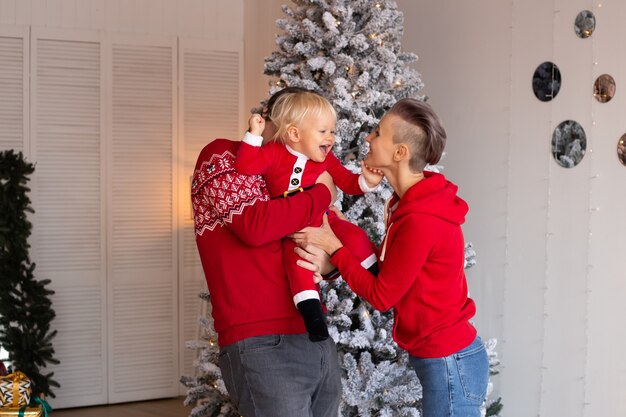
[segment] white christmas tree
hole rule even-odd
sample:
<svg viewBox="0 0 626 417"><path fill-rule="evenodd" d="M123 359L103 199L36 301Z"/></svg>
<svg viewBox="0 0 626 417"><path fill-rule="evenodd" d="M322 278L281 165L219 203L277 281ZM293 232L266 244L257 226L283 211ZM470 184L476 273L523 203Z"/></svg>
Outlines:
<svg viewBox="0 0 626 417"><path fill-rule="evenodd" d="M358 171L358 162L367 152L366 135L373 130L382 115L400 98L415 97L422 86L419 74L407 64L417 60L416 54L401 52L400 41L403 31L403 16L394 2L386 0L295 0L293 6L281 6L287 18L277 20L277 26L284 32L276 38L277 50L265 59L265 74L273 77L270 94L286 86L304 87L317 92L329 99L337 111L336 143L332 151L353 171ZM346 216L367 231L378 242L383 234L383 200L392 194L388 185L384 185L378 194L367 194L363 197L340 196L339 202Z"/></svg>
<svg viewBox="0 0 626 417"><path fill-rule="evenodd" d="M375 128L384 113L399 99L407 97L426 99L418 94L423 86L420 75L407 65L417 60L416 54L402 52L400 40L403 33L403 15L392 0L293 0L293 6L284 5L282 9L287 18L277 20L277 27L283 31L276 39L277 50L265 60L265 74L272 77L269 94L288 86L304 87L317 92L329 99L337 111L336 143L333 151L344 164L356 173L359 169L358 162L363 159L369 148L364 137ZM391 336L393 321L391 313L378 312L354 294L344 282L340 280L322 286L323 299L328 308L329 330L338 347L342 367L344 371L341 416L419 416L421 388L414 372L407 366L408 355L397 347ZM337 203L348 219L362 227L377 244L384 234L383 203L392 193L387 183L379 191L360 197L340 195ZM466 268L475 264L473 248L469 244L466 248ZM489 353L493 366L497 365L497 356L492 348ZM442 167L434 166L427 169L437 171Z"/></svg>
<svg viewBox="0 0 626 417"><path fill-rule="evenodd" d="M208 310L206 314L198 317L198 324L200 331L200 339L186 342L186 348L199 352L194 364L196 371L196 376L182 376L180 382L187 387L187 395L184 402L185 406L193 406L189 417L239 417L240 415L231 403L218 366L218 358L219 350L217 340L217 334L214 329L210 306L210 295L206 290L198 294L206 303Z"/></svg>
<svg viewBox="0 0 626 417"><path fill-rule="evenodd" d="M277 50L266 58L265 74L272 77L269 94L288 86L303 87L317 92L329 99L337 111L336 143L333 151L346 166L355 172L359 171L358 163L367 153L366 135L374 129L382 116L397 100L407 97L426 99L418 94L423 85L419 74L407 65L417 60L416 54L402 52L400 42L403 31L403 15L392 0L294 0L292 6L282 6L286 18L277 20L277 27L283 31L276 39ZM343 375L343 394L340 413L343 417L354 416L420 416L422 388L415 374L408 366L408 354L398 347L391 337L393 318L391 312L381 313L353 293L342 279L322 284L323 299L328 309L329 332L337 344ZM388 184L384 183L379 191L358 197L339 194L338 205L348 219L362 227L377 244L384 234L383 205L392 192ZM191 403L211 395L216 405L210 409L195 407L193 416L231 416L223 387L215 368L203 362L215 360L216 345L207 345L203 351L197 366L204 367L201 377L186 379L186 385L192 389L186 402ZM498 364L495 341L486 343L493 372ZM466 268L475 264L473 248L469 244L466 248ZM496 415L501 406L498 398L486 415ZM442 167L434 166L427 169L438 171ZM223 414L214 414L223 408Z"/></svg>

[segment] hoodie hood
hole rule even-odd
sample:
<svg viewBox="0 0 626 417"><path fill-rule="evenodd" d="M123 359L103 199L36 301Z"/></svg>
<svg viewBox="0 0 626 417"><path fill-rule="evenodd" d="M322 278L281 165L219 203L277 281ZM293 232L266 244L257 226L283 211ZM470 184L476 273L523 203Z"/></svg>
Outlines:
<svg viewBox="0 0 626 417"><path fill-rule="evenodd" d="M392 211L390 223L396 222L405 215L418 213L431 215L456 225L460 225L464 223L466 215L469 209L467 203L456 194L458 189L456 185L446 179L442 174L426 171L424 171L425 178L414 185L409 189L401 199L395 193L390 202L390 207L393 207L397 202L397 208Z"/></svg>

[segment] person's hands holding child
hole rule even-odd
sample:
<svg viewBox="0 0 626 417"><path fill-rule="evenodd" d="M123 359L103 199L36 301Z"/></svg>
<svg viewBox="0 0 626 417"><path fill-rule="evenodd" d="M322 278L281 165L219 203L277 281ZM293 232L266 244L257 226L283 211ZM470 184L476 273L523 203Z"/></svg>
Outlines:
<svg viewBox="0 0 626 417"><path fill-rule="evenodd" d="M328 222L328 214L323 214L323 224L319 227L307 227L289 236L299 247L307 247L308 245L312 245L322 249L330 256L344 245L334 233Z"/></svg>
<svg viewBox="0 0 626 417"><path fill-rule="evenodd" d="M296 246L294 250L302 259L297 260L297 265L312 272L313 272L313 279L316 284L323 280L323 275L327 274L335 270L335 266L330 261L330 256L322 249L309 244L303 247Z"/></svg>

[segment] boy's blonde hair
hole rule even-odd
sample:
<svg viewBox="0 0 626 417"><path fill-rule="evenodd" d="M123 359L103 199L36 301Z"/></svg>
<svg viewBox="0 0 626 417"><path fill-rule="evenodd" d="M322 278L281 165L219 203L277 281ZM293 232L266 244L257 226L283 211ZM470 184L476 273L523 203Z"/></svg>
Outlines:
<svg viewBox="0 0 626 417"><path fill-rule="evenodd" d="M328 100L317 93L306 91L282 94L274 104L269 118L276 124L276 132L272 140L285 141L288 129L293 126L298 127L306 117L311 116L318 117L326 113L330 113L336 119L336 114L335 110Z"/></svg>

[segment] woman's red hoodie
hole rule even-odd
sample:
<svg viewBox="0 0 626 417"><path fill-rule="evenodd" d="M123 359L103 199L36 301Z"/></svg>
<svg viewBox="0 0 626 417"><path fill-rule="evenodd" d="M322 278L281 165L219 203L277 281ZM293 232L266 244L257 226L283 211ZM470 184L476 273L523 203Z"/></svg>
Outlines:
<svg viewBox="0 0 626 417"><path fill-rule="evenodd" d="M385 238L379 250L379 275L374 276L361 266L345 247L333 254L331 261L335 264L351 288L377 309L383 311L394 308L394 320L393 337L400 347L406 350L413 356L428 358L448 356L468 346L476 336L476 330L469 321L476 311L475 303L468 297L468 289L464 271L464 240L461 227L468 209L466 202L456 195L458 187L437 173L425 172L425 178L410 188L400 200L395 193L389 203Z"/></svg>

